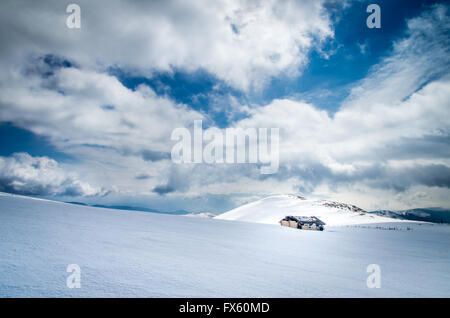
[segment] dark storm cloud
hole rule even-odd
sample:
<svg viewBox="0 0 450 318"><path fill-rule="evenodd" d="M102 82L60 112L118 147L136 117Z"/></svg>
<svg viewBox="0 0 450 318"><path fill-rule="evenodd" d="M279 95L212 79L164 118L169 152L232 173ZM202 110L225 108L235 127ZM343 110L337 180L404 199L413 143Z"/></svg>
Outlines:
<svg viewBox="0 0 450 318"><path fill-rule="evenodd" d="M145 150L141 152L142 158L146 161L153 161L151 162L159 161L163 160L170 159L170 153L166 152L155 151L151 150Z"/></svg>
<svg viewBox="0 0 450 318"><path fill-rule="evenodd" d="M160 195L162 195L176 191L174 190L176 189L169 185L161 185L153 188L152 192L156 193Z"/></svg>
<svg viewBox="0 0 450 318"><path fill-rule="evenodd" d="M174 192L181 192L181 193L185 192L189 189L190 185L194 180L196 178L191 178L196 175L194 172L181 165L172 165L168 173L169 175L168 181L165 183L157 186L153 188L152 192L162 195ZM200 164L197 168L201 168Z"/></svg>
<svg viewBox="0 0 450 318"><path fill-rule="evenodd" d="M135 179L138 180L146 180L151 178L151 176L147 174L143 173L144 174L139 174L135 176Z"/></svg>
<svg viewBox="0 0 450 318"><path fill-rule="evenodd" d="M282 181L294 176L298 178L301 183L297 188L301 193L308 194L314 191L315 188L321 184L326 184L332 189L340 185L349 185L357 183L362 183L374 188L392 190L396 192L404 191L413 186L421 185L431 187L435 187L450 188L450 168L445 165L439 164L430 164L426 165L416 164L410 166L394 167L388 165L377 163L367 166L355 165L353 172L336 172L326 166L319 163L309 163L305 168L289 167L284 165L280 166L279 172L273 175L259 176L259 178L268 179L273 178L279 181Z"/></svg>
<svg viewBox="0 0 450 318"><path fill-rule="evenodd" d="M381 144L369 152L364 152L354 155L353 159L356 161L360 159L364 160L369 157L380 162L391 160L407 160L411 158L418 159L450 158L450 135L442 133L435 135L426 135L414 138L408 137L403 137L396 141L391 143Z"/></svg>

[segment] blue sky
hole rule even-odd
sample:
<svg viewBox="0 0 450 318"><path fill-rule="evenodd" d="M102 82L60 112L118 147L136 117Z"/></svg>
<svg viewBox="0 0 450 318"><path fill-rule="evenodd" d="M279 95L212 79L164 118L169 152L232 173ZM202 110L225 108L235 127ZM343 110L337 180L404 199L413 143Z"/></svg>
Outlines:
<svg viewBox="0 0 450 318"><path fill-rule="evenodd" d="M256 5L237 0L228 3L219 1L211 7L200 1L189 4L176 1L146 4L134 3L125 9L116 1L105 10L100 3L80 2L82 22L81 30L70 30L63 25L68 14L52 1L44 1L41 6L24 2L3 4L2 28L11 32L1 35L0 61L6 70L1 78L0 147L0 180L5 191L83 202L139 205L163 210L222 211L261 196L289 192L308 196L350 201L367 209L448 206L449 154L441 149L448 147L449 128L445 120L439 120L448 105L445 93L449 67L448 52L448 8L443 1L376 1L381 9L381 29L368 29L366 7L372 1L263 1ZM252 166L177 166L170 162L170 132L176 127L191 126L194 119L203 119L204 129L249 126L282 128L282 153L280 173L262 178ZM46 22L38 27L29 23L29 14ZM427 94L439 95L444 97L430 101ZM401 109L413 109L413 114L402 113ZM424 99L430 109L420 109Z"/></svg>
<svg viewBox="0 0 450 318"><path fill-rule="evenodd" d="M60 160L66 160L70 158L67 155L57 150L46 137L37 135L25 129L15 127L11 122L5 122L0 125L0 144L1 142L0 153L1 156L8 156L16 152L27 152L33 156L48 156Z"/></svg>

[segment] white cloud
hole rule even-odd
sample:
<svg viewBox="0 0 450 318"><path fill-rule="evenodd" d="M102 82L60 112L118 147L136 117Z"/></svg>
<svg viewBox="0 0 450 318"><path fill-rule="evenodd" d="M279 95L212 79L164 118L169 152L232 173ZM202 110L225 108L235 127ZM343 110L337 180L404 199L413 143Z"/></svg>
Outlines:
<svg viewBox="0 0 450 318"><path fill-rule="evenodd" d="M74 196L92 196L105 195L107 192L101 189L92 187L90 184L80 181L74 173L68 173L61 168L56 161L47 157L33 157L26 153L16 153L9 157L0 157L0 190L13 193L35 195L51 195Z"/></svg>
<svg viewBox="0 0 450 318"><path fill-rule="evenodd" d="M240 121L237 125L248 127L281 127L284 159L290 161L305 159L313 155L315 160L319 159L325 163L330 160L345 164L361 160L380 160L374 153L409 138L410 139L449 135L450 119L447 115L450 98L450 78L442 75L436 78L437 69L444 73L441 67L450 63L446 33L449 27L449 18L440 14L443 8L439 7L433 11L409 22L409 37L395 43L393 54L373 69L368 77L355 86L349 98L343 102L342 107L332 116L308 103L286 99L275 100L266 106L252 109L250 118ZM430 52L424 56L423 52L431 48ZM428 34L424 36L424 23Z"/></svg>
<svg viewBox="0 0 450 318"><path fill-rule="evenodd" d="M111 147L123 153L140 154L144 151L171 151L167 142L173 129L191 124L194 119L202 119L203 115L182 105L177 105L167 98L159 97L147 86L142 85L135 91L127 89L113 76L103 73L73 68L60 68L53 71L54 75L43 78L41 73L35 74L21 71L0 76L0 106L0 118L4 121L10 121L37 134L48 136L59 148L70 152L74 146L87 145L98 147Z"/></svg>
<svg viewBox="0 0 450 318"><path fill-rule="evenodd" d="M97 186L104 187L115 192L152 194L151 190L165 182L170 165L167 161L171 150L170 136L173 128L190 126L195 119L205 119L203 115L165 97L158 97L149 86L141 85L135 91L127 89L115 77L102 72L75 68L48 68L41 58L5 73L0 74L0 120L12 122L16 126L29 130L38 135L45 136L61 151L69 154L78 159L77 164L71 167L82 174L84 179ZM156 177L138 181L132 177L138 173L146 173Z"/></svg>
<svg viewBox="0 0 450 318"><path fill-rule="evenodd" d="M255 1L241 0L229 0L211 1L207 0L187 1L178 0L160 1L77 1L81 8L82 29L67 29L65 22L67 17L65 3L58 1L33 2L16 0L3 2L0 14L0 37L2 41L0 55L4 61L15 61L31 53L40 54L52 53L64 56L90 68L101 68L117 65L131 71L149 74L156 70L170 71L179 68L190 71L204 69L238 89L262 88L270 77L282 75L297 75L306 62L308 53L317 43L333 35L329 18L323 7L323 1L313 0L298 1L284 0Z"/></svg>

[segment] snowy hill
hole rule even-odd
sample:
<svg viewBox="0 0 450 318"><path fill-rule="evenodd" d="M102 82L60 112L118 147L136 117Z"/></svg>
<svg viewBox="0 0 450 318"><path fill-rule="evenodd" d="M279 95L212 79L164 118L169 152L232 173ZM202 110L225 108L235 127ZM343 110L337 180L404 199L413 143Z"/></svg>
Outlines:
<svg viewBox="0 0 450 318"><path fill-rule="evenodd" d="M448 245L450 238L450 226L413 223L403 223L394 227L399 228L407 224L411 229L404 228L394 231L359 226L328 228L325 232L303 231L263 224L225 221L218 219L178 216L141 212L104 209L4 194L0 194L0 297L311 297L450 297L450 252ZM381 288L366 288L368 264L379 264L381 271ZM81 270L81 288L67 288L66 281L70 274L66 271L69 264L77 264Z"/></svg>
<svg viewBox="0 0 450 318"><path fill-rule="evenodd" d="M270 224L277 224L283 218L288 215L303 216L315 216L326 223L327 226L334 226L377 223L402 222L392 218L371 214L353 205L325 200L308 200L302 197L291 195L279 195L265 198L242 206L224 213L217 216L215 219L232 220Z"/></svg>

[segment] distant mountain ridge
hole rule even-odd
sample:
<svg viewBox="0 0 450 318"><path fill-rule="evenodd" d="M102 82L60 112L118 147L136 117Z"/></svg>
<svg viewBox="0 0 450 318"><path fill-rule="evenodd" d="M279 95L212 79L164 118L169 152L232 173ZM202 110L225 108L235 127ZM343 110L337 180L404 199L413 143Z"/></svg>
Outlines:
<svg viewBox="0 0 450 318"><path fill-rule="evenodd" d="M150 208L132 206L122 205L110 205L92 204L92 205L84 203L74 201L70 201L68 202L64 202L66 203L79 205L93 207L112 209L124 210L131 211L139 211L146 212L163 214L180 215L186 215L192 213L187 211L183 210L170 211L168 212Z"/></svg>
<svg viewBox="0 0 450 318"><path fill-rule="evenodd" d="M371 214L388 217L396 219L405 220L422 221L436 223L450 223L450 210L439 208L415 208L417 209L399 210L380 210L368 212Z"/></svg>

